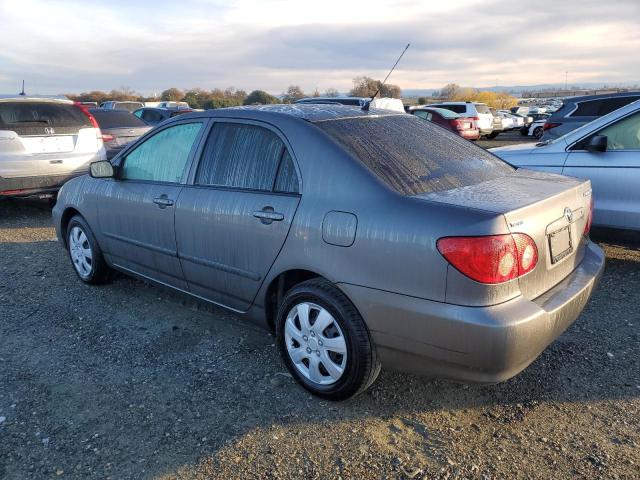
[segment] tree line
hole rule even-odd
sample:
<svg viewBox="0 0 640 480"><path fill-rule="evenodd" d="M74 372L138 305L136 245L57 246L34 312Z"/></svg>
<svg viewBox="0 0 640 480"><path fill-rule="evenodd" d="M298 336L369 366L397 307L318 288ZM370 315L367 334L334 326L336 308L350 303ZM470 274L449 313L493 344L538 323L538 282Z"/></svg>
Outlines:
<svg viewBox="0 0 640 480"><path fill-rule="evenodd" d="M185 101L193 108L206 109L212 109L244 105L288 103L293 103L297 100L308 97L335 97L340 96L340 92L334 88L327 89L322 92L316 88L312 93L305 93L299 85L290 85L280 96L274 96L263 90L254 90L248 93L244 90L230 87L223 90L218 88L207 90L200 88L193 88L184 90L174 87L163 90L159 96L143 96L128 87L122 87L107 92L95 90L78 94L66 94L69 99L76 101L101 103L108 100L149 102L158 101ZM401 88L390 84L382 85L381 81L364 76L353 78L353 88L347 93L351 96L370 97L377 93L383 97L401 98Z"/></svg>
<svg viewBox="0 0 640 480"><path fill-rule="evenodd" d="M506 92L481 91L477 89L468 87L461 87L453 82L440 89L433 92L431 95L439 100L454 101L470 101L484 103L491 107L498 109L506 109L511 107L517 105L517 99ZM434 103L434 98L424 97L418 97L418 104Z"/></svg>

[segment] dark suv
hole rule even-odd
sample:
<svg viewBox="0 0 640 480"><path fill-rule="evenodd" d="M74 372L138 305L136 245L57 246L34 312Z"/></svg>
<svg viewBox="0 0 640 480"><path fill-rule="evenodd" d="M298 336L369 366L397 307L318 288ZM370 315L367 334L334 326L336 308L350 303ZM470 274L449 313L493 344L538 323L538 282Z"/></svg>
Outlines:
<svg viewBox="0 0 640 480"><path fill-rule="evenodd" d="M566 134L576 129L581 126L637 100L640 100L640 92L628 92L574 97L565 99L562 106L550 116L544 126L544 139L554 139Z"/></svg>

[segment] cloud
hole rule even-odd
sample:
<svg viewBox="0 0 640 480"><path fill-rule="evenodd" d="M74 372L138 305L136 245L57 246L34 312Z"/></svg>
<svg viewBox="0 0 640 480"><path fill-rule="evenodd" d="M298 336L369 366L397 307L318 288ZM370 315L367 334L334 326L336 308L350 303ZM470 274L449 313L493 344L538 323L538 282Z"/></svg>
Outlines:
<svg viewBox="0 0 640 480"><path fill-rule="evenodd" d="M427 2L423 1L367 2L310 2L286 0L225 2L205 0L184 0L180 2L73 1L48 3L42 0L0 1L0 23L4 38L11 38L11 47L0 50L0 90L14 91L24 77L31 92L52 93L114 88L124 84L147 94L173 86L207 88L233 86L250 90L258 87L278 94L291 84L299 84L307 91L332 87L347 91L356 75L384 76L407 41L413 44L390 81L404 88L435 88L451 81L465 85L524 84L562 82L568 70L570 84L583 81L634 82L640 79L640 66L634 57L640 46L637 25L640 3L635 0L606 2L591 0L564 2L538 0L529 12L510 1Z"/></svg>

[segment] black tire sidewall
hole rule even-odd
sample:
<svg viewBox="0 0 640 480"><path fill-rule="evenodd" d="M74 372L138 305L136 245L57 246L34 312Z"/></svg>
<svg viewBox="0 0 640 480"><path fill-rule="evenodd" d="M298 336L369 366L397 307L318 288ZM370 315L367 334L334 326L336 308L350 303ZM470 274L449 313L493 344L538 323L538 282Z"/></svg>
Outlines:
<svg viewBox="0 0 640 480"><path fill-rule="evenodd" d="M367 372L363 370L363 356L371 353L363 350L361 334L354 330L353 322L363 322L358 313L355 319L352 311L348 310L343 303L346 297L341 301L335 298L323 288L318 286L302 284L292 289L286 296L279 309L276 326L279 349L284 362L290 372L306 389L319 396L332 400L338 400L350 397L358 391L367 378ZM312 382L299 373L290 358L287 350L284 332L284 325L288 314L293 307L302 302L314 303L326 309L334 318L339 325L345 338L347 346L347 365L341 378L332 385L319 385Z"/></svg>

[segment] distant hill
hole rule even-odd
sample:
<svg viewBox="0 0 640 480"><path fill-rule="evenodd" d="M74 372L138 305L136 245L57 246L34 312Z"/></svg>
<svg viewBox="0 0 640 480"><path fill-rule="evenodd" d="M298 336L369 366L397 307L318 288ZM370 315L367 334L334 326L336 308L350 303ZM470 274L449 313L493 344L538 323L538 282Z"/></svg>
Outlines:
<svg viewBox="0 0 640 480"><path fill-rule="evenodd" d="M563 81L562 83L534 84L535 85L502 85L496 86L472 87L482 91L505 91L517 95L524 91L534 91L560 89L564 89L565 85ZM575 90L582 89L591 89L607 87L637 87L640 89L639 83L619 82L584 82L586 83L569 84L567 88ZM403 97L410 97L431 96L436 89L403 89Z"/></svg>

